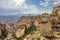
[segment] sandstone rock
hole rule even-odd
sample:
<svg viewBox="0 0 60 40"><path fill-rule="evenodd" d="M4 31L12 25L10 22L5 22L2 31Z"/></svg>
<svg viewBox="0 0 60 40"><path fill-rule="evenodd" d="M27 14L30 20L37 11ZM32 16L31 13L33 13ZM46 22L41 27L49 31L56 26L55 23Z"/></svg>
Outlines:
<svg viewBox="0 0 60 40"><path fill-rule="evenodd" d="M46 23L42 24L44 23L39 24L39 30L42 36L51 36L49 35L53 36L52 26L51 22L47 22L49 23Z"/></svg>
<svg viewBox="0 0 60 40"><path fill-rule="evenodd" d="M35 16L37 17L33 17L33 24L37 27L39 26L37 25L41 23L41 20L39 16Z"/></svg>
<svg viewBox="0 0 60 40"><path fill-rule="evenodd" d="M21 25L26 25L27 28L29 28L31 24L31 20L32 20L30 16L23 16L18 20L17 24L18 23Z"/></svg>
<svg viewBox="0 0 60 40"><path fill-rule="evenodd" d="M56 6L58 7L54 7L52 11L52 14L49 14L45 13L41 15L35 16L22 16L16 23L10 24L12 23L8 24L1 24L0 22L0 35L2 38L3 39L8 40L6 39L13 40L14 38L14 37L19 38L23 37L25 33L26 29L30 28L32 24L37 27L37 29L41 36L53 36L52 25L55 25L52 23L58 23L60 20L60 6ZM34 35L28 35L31 36L27 38L30 38L27 40L33 40L34 39L36 35L32 34ZM32 25L32 27L33 27L33 26ZM14 35L15 36L13 36L13 35ZM33 37L32 38L32 36L33 36ZM13 39L11 39L11 38L12 38ZM25 40L26 40L26 39L25 38Z"/></svg>
<svg viewBox="0 0 60 40"><path fill-rule="evenodd" d="M18 38L23 37L23 36L25 33L24 34L25 30L25 26L21 25L23 26L19 26L21 27L15 31L15 36Z"/></svg>
<svg viewBox="0 0 60 40"><path fill-rule="evenodd" d="M59 21L57 22L60 22L60 6L56 6L58 7L54 7L52 13L53 14L58 17Z"/></svg>
<svg viewBox="0 0 60 40"><path fill-rule="evenodd" d="M58 14L56 13L60 10L60 6L55 6L57 7L53 7L52 13Z"/></svg>

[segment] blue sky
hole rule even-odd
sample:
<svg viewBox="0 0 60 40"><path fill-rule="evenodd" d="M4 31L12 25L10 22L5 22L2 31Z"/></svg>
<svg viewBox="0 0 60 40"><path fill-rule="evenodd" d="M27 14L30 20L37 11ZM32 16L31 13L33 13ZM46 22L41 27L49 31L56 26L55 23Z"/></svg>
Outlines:
<svg viewBox="0 0 60 40"><path fill-rule="evenodd" d="M0 0L0 15L10 15L23 14L41 14L45 12L50 13L51 13L53 7L56 6L60 6L60 0Z"/></svg>

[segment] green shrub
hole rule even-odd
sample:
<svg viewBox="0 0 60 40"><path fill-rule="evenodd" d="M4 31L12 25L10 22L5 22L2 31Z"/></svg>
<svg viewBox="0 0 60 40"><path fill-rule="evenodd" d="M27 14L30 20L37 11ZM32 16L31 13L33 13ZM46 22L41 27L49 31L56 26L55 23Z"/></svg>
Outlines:
<svg viewBox="0 0 60 40"><path fill-rule="evenodd" d="M60 27L60 24L57 24L58 27Z"/></svg>
<svg viewBox="0 0 60 40"><path fill-rule="evenodd" d="M60 35L60 32L57 32L57 35Z"/></svg>
<svg viewBox="0 0 60 40"><path fill-rule="evenodd" d="M60 28L59 28L56 30L60 32Z"/></svg>
<svg viewBox="0 0 60 40"><path fill-rule="evenodd" d="M30 27L31 28L26 29L25 32L26 35L31 34L29 33L33 34L35 30L36 32L37 29L35 28L37 27L32 24Z"/></svg>
<svg viewBox="0 0 60 40"><path fill-rule="evenodd" d="M53 36L45 36L46 38L50 38L48 39L55 37Z"/></svg>
<svg viewBox="0 0 60 40"><path fill-rule="evenodd" d="M40 40L40 37L37 37L36 40Z"/></svg>

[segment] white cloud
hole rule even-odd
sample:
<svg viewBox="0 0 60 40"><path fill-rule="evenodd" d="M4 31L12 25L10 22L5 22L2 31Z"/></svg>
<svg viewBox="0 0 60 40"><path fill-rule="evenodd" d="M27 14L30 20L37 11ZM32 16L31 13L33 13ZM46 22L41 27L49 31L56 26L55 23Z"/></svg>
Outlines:
<svg viewBox="0 0 60 40"><path fill-rule="evenodd" d="M22 8L21 11L22 14L41 14L41 12L35 5L31 5L31 6L26 7L28 8L24 7Z"/></svg>
<svg viewBox="0 0 60 40"><path fill-rule="evenodd" d="M23 6L23 8L21 10L21 14L41 14L47 12L47 13L51 13L51 11L45 10L40 10L34 5L30 5L32 6L27 6L27 8Z"/></svg>
<svg viewBox="0 0 60 40"><path fill-rule="evenodd" d="M3 7L3 8L8 8L8 9L15 9L15 10L19 10L15 12L15 11L11 13L9 13L4 15L16 15L16 14L42 14L43 12L42 10L39 10L35 5L31 5L30 7L29 5L25 4L25 0L18 1L18 0L2 0L0 1L0 7ZM46 2L44 3L44 2L41 2L41 4L40 5L44 5L45 7L48 6L49 3L48 2L49 0L45 0ZM44 12L47 12L47 11L44 11ZM17 2L16 2L17 1Z"/></svg>
<svg viewBox="0 0 60 40"><path fill-rule="evenodd" d="M54 6L55 5L60 4L60 0L45 0L45 2L40 1L40 5L46 7L50 5L50 4Z"/></svg>
<svg viewBox="0 0 60 40"><path fill-rule="evenodd" d="M50 0L48 1L54 5L60 4L60 0Z"/></svg>
<svg viewBox="0 0 60 40"><path fill-rule="evenodd" d="M1 0L0 3L0 7L4 8L5 9L10 9L8 10L12 9L19 10L15 12L14 10L12 13L6 13L3 15L7 14L5 15L11 15L15 14L13 15L18 14L41 14L40 10L34 5L28 6L30 5L25 4L25 0L19 0L21 1L17 0ZM10 10L10 12L11 12L11 11Z"/></svg>
<svg viewBox="0 0 60 40"><path fill-rule="evenodd" d="M18 8L25 4L25 0L0 0L0 7L9 8Z"/></svg>
<svg viewBox="0 0 60 40"><path fill-rule="evenodd" d="M46 7L49 5L49 0L45 0L45 2L40 1L40 5Z"/></svg>
<svg viewBox="0 0 60 40"><path fill-rule="evenodd" d="M22 4L26 1L24 0L13 0L16 4L17 5L21 5L19 6L24 5Z"/></svg>
<svg viewBox="0 0 60 40"><path fill-rule="evenodd" d="M52 3L55 5L60 4L60 1L56 2Z"/></svg>

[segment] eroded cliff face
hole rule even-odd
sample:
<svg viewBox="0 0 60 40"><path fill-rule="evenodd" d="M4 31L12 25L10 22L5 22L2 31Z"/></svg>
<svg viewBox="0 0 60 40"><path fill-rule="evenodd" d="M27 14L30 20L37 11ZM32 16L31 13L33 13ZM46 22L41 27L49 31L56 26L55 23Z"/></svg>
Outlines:
<svg viewBox="0 0 60 40"><path fill-rule="evenodd" d="M58 19L58 22L60 22L60 6L56 6L58 7L54 7L52 11L52 13L55 17L56 18Z"/></svg>
<svg viewBox="0 0 60 40"><path fill-rule="evenodd" d="M28 38L26 40L29 40L31 38L31 40L35 39L36 36L33 36L33 37L27 37L29 35L29 36L36 35L38 34L40 38L40 36L53 36L53 31L52 31L53 29L52 29L52 25L54 25L60 21L59 17L60 18L60 6L56 7L53 8L52 14L47 14L47 13L45 13L41 15L38 15L38 16L23 16L16 23L12 23L12 24L10 23L10 24L2 24L0 23L0 38L1 40L13 40L17 38L22 38L23 37L23 40L26 37ZM33 31L33 30L36 30L34 28L36 28L38 32L37 32L37 34L34 33L31 33L31 30L32 32L36 32L36 31ZM28 34L25 33L27 32ZM55 24L54 23L55 23ZM33 29L32 28L33 28ZM28 33L29 32L29 33Z"/></svg>
<svg viewBox="0 0 60 40"><path fill-rule="evenodd" d="M18 21L19 25L24 25L28 28L29 28L32 22L32 20L30 16L22 16Z"/></svg>
<svg viewBox="0 0 60 40"><path fill-rule="evenodd" d="M52 11L54 13L58 14L58 11L60 11L60 6L56 6L58 7L54 7Z"/></svg>

